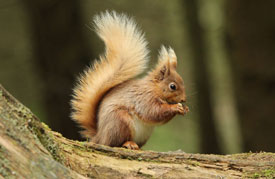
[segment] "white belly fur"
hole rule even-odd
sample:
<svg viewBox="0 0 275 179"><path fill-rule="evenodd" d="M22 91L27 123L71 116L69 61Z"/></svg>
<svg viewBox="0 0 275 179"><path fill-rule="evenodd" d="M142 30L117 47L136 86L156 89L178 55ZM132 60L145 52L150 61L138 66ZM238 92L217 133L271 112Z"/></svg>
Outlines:
<svg viewBox="0 0 275 179"><path fill-rule="evenodd" d="M133 138L134 142L138 144L142 144L146 142L151 135L154 128L154 126L146 123L139 119L135 116L134 118L133 116L133 127L134 131Z"/></svg>

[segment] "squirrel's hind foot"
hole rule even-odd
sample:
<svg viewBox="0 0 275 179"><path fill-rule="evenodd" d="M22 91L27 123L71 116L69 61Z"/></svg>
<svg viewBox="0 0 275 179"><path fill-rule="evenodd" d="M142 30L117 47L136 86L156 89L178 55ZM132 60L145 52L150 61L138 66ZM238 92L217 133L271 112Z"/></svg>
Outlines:
<svg viewBox="0 0 275 179"><path fill-rule="evenodd" d="M121 146L128 149L136 150L139 150L139 146L134 142L132 141L127 141Z"/></svg>

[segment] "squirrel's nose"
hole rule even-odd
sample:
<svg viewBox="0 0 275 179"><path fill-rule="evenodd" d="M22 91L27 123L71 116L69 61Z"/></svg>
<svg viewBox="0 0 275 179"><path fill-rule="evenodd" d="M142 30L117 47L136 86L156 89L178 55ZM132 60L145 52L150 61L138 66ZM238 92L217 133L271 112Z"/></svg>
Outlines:
<svg viewBox="0 0 275 179"><path fill-rule="evenodd" d="M180 103L186 103L186 99L182 99Z"/></svg>

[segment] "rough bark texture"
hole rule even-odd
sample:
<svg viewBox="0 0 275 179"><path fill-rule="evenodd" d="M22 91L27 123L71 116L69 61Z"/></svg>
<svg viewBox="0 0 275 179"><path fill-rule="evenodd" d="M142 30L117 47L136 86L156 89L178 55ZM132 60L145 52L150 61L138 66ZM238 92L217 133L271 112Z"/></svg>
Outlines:
<svg viewBox="0 0 275 179"><path fill-rule="evenodd" d="M14 98L0 85L0 177L19 178L84 178L88 177L95 178L195 178L199 177L206 178L221 178L226 177L231 178L264 177L270 178L275 177L275 154L271 153L249 153L230 155L189 154L182 152L167 152L163 153L150 151L135 151L119 148L113 148L105 146L70 140L63 137L50 129L36 117L30 111Z"/></svg>

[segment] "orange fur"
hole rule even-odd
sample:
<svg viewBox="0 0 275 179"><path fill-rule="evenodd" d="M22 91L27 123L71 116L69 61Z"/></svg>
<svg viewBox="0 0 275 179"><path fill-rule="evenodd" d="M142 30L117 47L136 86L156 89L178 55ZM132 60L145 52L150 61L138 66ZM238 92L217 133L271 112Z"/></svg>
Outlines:
<svg viewBox="0 0 275 179"><path fill-rule="evenodd" d="M79 83L74 90L74 96L72 100L72 104L73 110L72 117L81 127L85 129L84 135L96 143L112 146L123 146L132 149L137 149L146 143L152 132L155 125L163 124L169 121L177 114L183 115L188 112L188 108L180 103L186 102L185 89L182 78L176 71L177 63L177 58L172 48L166 48L162 45L159 55L159 59L155 68L144 77L140 79L132 79L142 73L146 67L148 51L146 47L147 43L144 38L141 32L137 30L136 25L133 21L124 15L119 15L114 12L111 13L107 12L95 17L96 32L106 45L106 51L104 56L90 68L80 78Z"/></svg>
<svg viewBox="0 0 275 179"><path fill-rule="evenodd" d="M73 98L71 102L73 110L72 117L78 124L85 129L84 135L88 137L95 135L96 131L96 113L98 104L107 91L119 84L134 77L143 72L146 67L148 59L147 57L148 51L146 47L147 43L144 38L144 35L139 31L137 29L136 25L133 20L124 15L120 15L114 12L107 12L97 16L94 19L96 31L100 38L104 41L106 48L105 55L100 57L100 61L95 62L94 66L87 69L84 74L80 77L78 85L75 88Z"/></svg>

